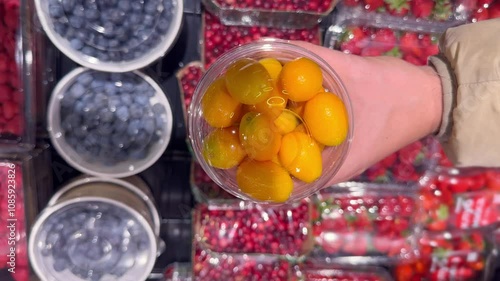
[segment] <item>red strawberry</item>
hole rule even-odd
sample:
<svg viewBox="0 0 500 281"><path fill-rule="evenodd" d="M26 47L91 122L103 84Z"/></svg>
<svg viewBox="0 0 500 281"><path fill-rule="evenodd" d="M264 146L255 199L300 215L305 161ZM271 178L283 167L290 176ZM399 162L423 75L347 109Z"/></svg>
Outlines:
<svg viewBox="0 0 500 281"><path fill-rule="evenodd" d="M477 22L489 19L490 17L489 13L489 9L484 8L480 8L476 10L472 15L471 21L473 22Z"/></svg>
<svg viewBox="0 0 500 281"><path fill-rule="evenodd" d="M429 18L431 15L435 5L434 0L413 0L409 3L411 3L411 10L413 15L418 18Z"/></svg>
<svg viewBox="0 0 500 281"><path fill-rule="evenodd" d="M435 6L433 11L434 17L434 19L442 21L447 20L451 17L452 13L452 9L451 0L436 0L435 2Z"/></svg>
<svg viewBox="0 0 500 281"><path fill-rule="evenodd" d="M393 165L396 161L398 157L396 152L384 158L381 162L380 160L380 165L383 167L389 167Z"/></svg>
<svg viewBox="0 0 500 281"><path fill-rule="evenodd" d="M394 48L396 44L396 37L394 33L391 29L385 28L381 29L380 29L375 32L372 38L372 42L371 46L377 47L378 48L382 50L382 52L386 52Z"/></svg>
<svg viewBox="0 0 500 281"><path fill-rule="evenodd" d="M421 46L420 47L420 42L417 34L412 32L406 32L401 36L399 46L405 55L410 54L408 55L413 55L417 57L421 57L423 53L423 50Z"/></svg>
<svg viewBox="0 0 500 281"><path fill-rule="evenodd" d="M362 49L366 47L369 43L369 39L365 31L360 27L351 27L346 29L340 40L341 42L340 46L340 50L346 53L358 55L361 54Z"/></svg>
<svg viewBox="0 0 500 281"><path fill-rule="evenodd" d="M378 163L366 170L366 176L370 182L385 182L389 181L386 167Z"/></svg>
<svg viewBox="0 0 500 281"><path fill-rule="evenodd" d="M432 36L428 34L423 34L420 40L420 45L422 46L424 53L422 58L426 61L427 61L428 57L439 54L439 49L438 42L437 38L433 38Z"/></svg>
<svg viewBox="0 0 500 281"><path fill-rule="evenodd" d="M491 4L488 9L489 11L489 18L491 19L496 18L500 18L500 2L496 2L492 4Z"/></svg>
<svg viewBox="0 0 500 281"><path fill-rule="evenodd" d="M407 164L415 165L419 165L421 161L422 161L424 156L421 150L422 150L423 146L422 142L418 141L417 141L405 147L398 151L398 156L401 162Z"/></svg>
<svg viewBox="0 0 500 281"><path fill-rule="evenodd" d="M469 189L472 183L472 179L464 176L460 177L452 176L441 175L439 179L439 189L442 190L449 190L454 193L460 193L467 192Z"/></svg>
<svg viewBox="0 0 500 281"><path fill-rule="evenodd" d="M497 191L500 191L500 170L491 169L491 170L486 171L485 176L486 180L486 184L488 188L489 189Z"/></svg>
<svg viewBox="0 0 500 281"><path fill-rule="evenodd" d="M386 6L390 14L397 16L401 16L402 17L408 14L408 11L410 7L408 3L408 0L384 0L386 4Z"/></svg>
<svg viewBox="0 0 500 281"><path fill-rule="evenodd" d="M492 3L493 3L494 0L477 0L477 7L487 7Z"/></svg>
<svg viewBox="0 0 500 281"><path fill-rule="evenodd" d="M421 59L416 57L412 55L404 55L402 59L410 63L418 66L422 66L426 64Z"/></svg>
<svg viewBox="0 0 500 281"><path fill-rule="evenodd" d="M373 11L383 6L384 4L384 0L364 0L365 6L365 8L369 11Z"/></svg>
<svg viewBox="0 0 500 281"><path fill-rule="evenodd" d="M394 178L398 181L414 181L418 180L419 176L416 173L415 169L413 165L401 162L393 166L393 174Z"/></svg>
<svg viewBox="0 0 500 281"><path fill-rule="evenodd" d="M357 6L360 2L360 0L344 0L343 3L346 6L353 7Z"/></svg>

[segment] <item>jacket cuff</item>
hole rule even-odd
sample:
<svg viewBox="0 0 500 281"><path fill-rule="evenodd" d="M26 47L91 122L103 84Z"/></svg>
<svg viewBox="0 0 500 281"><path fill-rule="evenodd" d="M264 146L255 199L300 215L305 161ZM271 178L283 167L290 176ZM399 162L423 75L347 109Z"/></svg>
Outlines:
<svg viewBox="0 0 500 281"><path fill-rule="evenodd" d="M443 96L443 100L442 104L443 106L441 124L439 130L434 134L443 141L447 140L450 134L453 123L452 115L453 109L453 105L457 102L455 101L456 93L456 79L453 71L448 63L446 59L443 55L439 54L440 55L433 56L429 58L429 65L434 68L439 76L440 76Z"/></svg>

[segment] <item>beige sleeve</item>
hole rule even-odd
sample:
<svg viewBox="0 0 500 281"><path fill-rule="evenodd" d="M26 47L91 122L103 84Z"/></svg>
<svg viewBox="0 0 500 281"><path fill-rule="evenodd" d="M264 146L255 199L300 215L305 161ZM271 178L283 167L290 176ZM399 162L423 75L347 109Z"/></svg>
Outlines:
<svg viewBox="0 0 500 281"><path fill-rule="evenodd" d="M449 158L458 166L473 166L500 167L500 19L495 19L448 29L443 35L440 42L440 54L430 58L429 62L436 70L441 78L443 93L443 115L442 122L438 135Z"/></svg>

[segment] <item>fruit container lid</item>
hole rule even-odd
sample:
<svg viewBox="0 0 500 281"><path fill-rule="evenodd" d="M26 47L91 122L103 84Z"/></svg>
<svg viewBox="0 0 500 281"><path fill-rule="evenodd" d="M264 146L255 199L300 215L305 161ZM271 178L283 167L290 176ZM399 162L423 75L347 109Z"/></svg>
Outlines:
<svg viewBox="0 0 500 281"><path fill-rule="evenodd" d="M183 1L174 0L120 1L87 1L83 2L53 0L47 1L35 0L37 15L46 34L56 47L67 56L80 65L101 71L116 72L126 72L139 69L149 65L169 51L177 39L182 26L183 10Z"/></svg>
<svg viewBox="0 0 500 281"><path fill-rule="evenodd" d="M419 209L416 192L409 190L404 186L384 184L345 183L322 190L312 197L313 206L312 231L315 242L314 249L311 254L312 258L329 262L360 264L391 264L399 262L407 262L416 258L419 252L417 241L420 231L420 227L416 220Z"/></svg>
<svg viewBox="0 0 500 281"><path fill-rule="evenodd" d="M337 19L348 18L359 18L384 27L398 27L413 30L420 30L439 31L444 32L447 28L460 25L466 23L468 18L472 11L471 4L472 1L464 0L430 0L408 1L407 0L397 1L346 0L339 3L337 7L338 12Z"/></svg>
<svg viewBox="0 0 500 281"><path fill-rule="evenodd" d="M24 153L28 152L34 148L36 143L35 128L36 130L35 113L35 97L29 92L25 90L25 86L31 81L30 71L32 66L28 60L24 58L27 47L31 44L23 35L29 25L20 19L20 1L2 1L0 4L0 16L3 20L0 26L0 107L0 153L10 153L15 152Z"/></svg>
<svg viewBox="0 0 500 281"><path fill-rule="evenodd" d="M113 177L117 178L130 176L141 172L153 165L165 151L170 141L173 123L172 108L162 89L153 79L139 71L124 73L110 73L100 72L85 68L78 68L70 72L59 82L54 90L49 103L48 128L51 141L58 153L73 167L83 173L96 176Z"/></svg>
<svg viewBox="0 0 500 281"><path fill-rule="evenodd" d="M259 280L288 281L290 276L291 268L291 263L287 260L274 255L258 254L250 254L218 253L205 249L195 241L193 244L192 270L194 279L198 281L211 281L220 279L233 280L246 280L250 275Z"/></svg>
<svg viewBox="0 0 500 281"><path fill-rule="evenodd" d="M433 231L479 229L495 227L500 220L500 195L498 191L500 190L500 169L480 168L455 168L439 167L422 179L420 191L420 199L422 203L422 211L420 219L425 229Z"/></svg>
<svg viewBox="0 0 500 281"><path fill-rule="evenodd" d="M312 238L310 216L310 201L306 199L299 203L272 207L260 205L246 201L236 200L211 200L204 204L198 204L193 211L193 220L195 239L202 248L215 252L246 254L273 254L297 259L308 253L312 247Z"/></svg>
<svg viewBox="0 0 500 281"><path fill-rule="evenodd" d="M154 265L157 253L156 238L148 222L136 211L122 203L113 200L95 197L80 197L46 208L40 215L33 228L29 243L30 260L34 270L41 278L48 281L65 280L146 280Z"/></svg>
<svg viewBox="0 0 500 281"><path fill-rule="evenodd" d="M296 265L294 268L294 273L290 281L310 281L333 280L354 281L358 280L369 281L391 281L393 280L388 271L380 267L372 266L356 266L345 264L327 264L313 260L307 260L302 264Z"/></svg>
<svg viewBox="0 0 500 281"><path fill-rule="evenodd" d="M202 62L207 70L218 58L230 50L234 48L247 43L265 38L273 38L287 40L300 40L309 42L318 45L322 45L322 37L319 24L308 28L286 28L281 25L277 27L253 26L232 26L222 23L219 18L208 12L203 12L202 17L201 50Z"/></svg>
<svg viewBox="0 0 500 281"><path fill-rule="evenodd" d="M318 24L323 18L331 13L339 0L325 0L295 1L293 4L285 1L260 1L256 0L244 1L216 0L201 0L205 8L211 13L219 18L223 24L227 25L248 26L260 26L294 28L308 28Z"/></svg>
<svg viewBox="0 0 500 281"><path fill-rule="evenodd" d="M190 184L193 196L197 202L201 203L205 203L210 200L227 199L237 199L214 182L209 177L197 161L193 159L191 164L190 179Z"/></svg>
<svg viewBox="0 0 500 281"><path fill-rule="evenodd" d="M192 267L191 263L180 263L176 262L169 265L165 268L162 281L191 281L193 280L192 271Z"/></svg>

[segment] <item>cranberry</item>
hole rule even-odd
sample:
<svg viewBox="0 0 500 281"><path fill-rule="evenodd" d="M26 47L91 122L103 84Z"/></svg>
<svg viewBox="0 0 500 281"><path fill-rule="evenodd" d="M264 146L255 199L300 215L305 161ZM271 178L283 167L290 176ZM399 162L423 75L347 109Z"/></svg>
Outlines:
<svg viewBox="0 0 500 281"><path fill-rule="evenodd" d="M0 138L17 139L22 135L24 124L22 99L18 79L19 75L15 58L15 49L16 35L18 27L19 15L19 0L10 0L8 1L0 1L0 74L3 78L0 78Z"/></svg>
<svg viewBox="0 0 500 281"><path fill-rule="evenodd" d="M308 12L323 13L328 12L332 8L335 1L331 0L314 0L306 1L308 0L286 1L277 1L255 0L238 1L230 0L215 0L215 2L223 8L248 9L260 9L276 11Z"/></svg>
<svg viewBox="0 0 500 281"><path fill-rule="evenodd" d="M395 192L389 190L367 191L362 195L341 191L342 187L338 189L334 188L323 191L314 198L313 209L314 209L313 232L316 243L316 253L325 252L330 255L337 256L357 256L374 255L397 258L413 254L413 250L410 244L414 233L414 217L417 212L415 198L410 195L399 195ZM376 190L375 186L370 188Z"/></svg>
<svg viewBox="0 0 500 281"><path fill-rule="evenodd" d="M234 199L235 197L227 192L214 182L211 179L205 172L201 166L195 161L193 161L191 171L191 186L194 190L193 192L200 197L198 201L204 201L212 199Z"/></svg>
<svg viewBox="0 0 500 281"><path fill-rule="evenodd" d="M194 92L196 88L204 73L204 70L201 62L191 62L178 71L176 75L179 83L179 88L181 92L181 97L184 103L185 113L185 119L189 107L191 103Z"/></svg>
<svg viewBox="0 0 500 281"><path fill-rule="evenodd" d="M392 280L386 270L376 266L356 266L344 264L318 262L317 260L306 259L304 262L294 267L294 274L291 280L294 281L304 280L311 281L386 281Z"/></svg>
<svg viewBox="0 0 500 281"><path fill-rule="evenodd" d="M0 202L4 202L0 206L0 220L4 221L6 225L12 223L16 225L11 229L5 227L0 230L0 253L4 253L0 257L0 268L9 267L8 263L9 259L8 255L11 253L11 249L14 248L12 255L15 255L16 273L13 277L17 280L22 281L29 280L25 277L27 273L21 270L28 268L28 260L26 244L26 230L24 214L23 195L23 172L20 165L0 160ZM12 195L15 195L15 204L12 204L13 208L9 205L9 199L12 200ZM12 236L16 238L13 240L8 240ZM16 219L16 221L9 221L9 219ZM18 276L18 268L21 273ZM14 231L12 235L10 231Z"/></svg>
<svg viewBox="0 0 500 281"><path fill-rule="evenodd" d="M285 29L265 27L229 26L223 25L218 18L208 13L204 13L203 20L204 43L203 58L206 69L218 58L226 52L235 47L244 44L257 40L264 37L268 37L289 40L302 40L316 44L320 44L320 34L319 25L309 29Z"/></svg>
<svg viewBox="0 0 500 281"><path fill-rule="evenodd" d="M224 203L212 203L199 205L195 208L197 232L204 246L213 251L232 253L264 253L284 255L299 255L305 252L309 241L310 225L310 206L308 201L304 201L295 205L272 207L263 206L248 202L234 200Z"/></svg>
<svg viewBox="0 0 500 281"><path fill-rule="evenodd" d="M423 213L422 220L426 229L436 231L447 229L475 229L489 227L497 223L500 218L500 211L498 207L497 192L499 189L499 183L500 171L496 169L476 168L440 168L435 171L434 175L428 177L420 191L420 197L422 201Z"/></svg>
<svg viewBox="0 0 500 281"><path fill-rule="evenodd" d="M206 250L202 250L200 246L195 243L194 247L193 270L194 280L201 281L225 280L230 281L253 280L263 280L284 281L288 280L290 267L289 263L274 256L264 255L230 254L217 254Z"/></svg>

